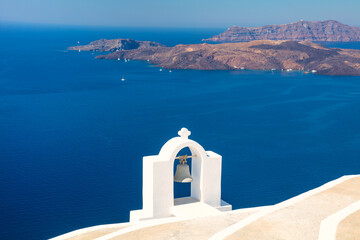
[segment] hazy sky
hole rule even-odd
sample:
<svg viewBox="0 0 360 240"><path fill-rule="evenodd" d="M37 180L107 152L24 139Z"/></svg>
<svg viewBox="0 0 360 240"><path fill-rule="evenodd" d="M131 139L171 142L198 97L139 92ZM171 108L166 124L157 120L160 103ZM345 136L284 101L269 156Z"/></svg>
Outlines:
<svg viewBox="0 0 360 240"><path fill-rule="evenodd" d="M276 24L294 22L301 19L308 20L326 20L331 19L355 26L360 26L360 0L303 0L299 1L285 0L250 0L246 1L226 0L143 0L0 0L0 21L57 24L86 25L131 26L183 27L228 27L233 25L252 26L267 24Z"/></svg>

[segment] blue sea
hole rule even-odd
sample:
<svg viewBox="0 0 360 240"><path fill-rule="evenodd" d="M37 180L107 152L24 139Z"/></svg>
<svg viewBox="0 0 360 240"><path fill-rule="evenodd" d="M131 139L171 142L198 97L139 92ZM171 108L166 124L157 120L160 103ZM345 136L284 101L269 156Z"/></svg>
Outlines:
<svg viewBox="0 0 360 240"><path fill-rule="evenodd" d="M129 210L142 209L142 157L157 154L164 143L176 135L180 127L187 127L192 133L191 138L198 142L207 150L211 150L223 156L222 181L222 198L231 204L235 209L274 204L292 197L344 175L360 173L360 77L319 76L300 72L228 71L166 70L160 72L158 67L137 61L95 60L96 53L66 51L67 46L87 43L102 38L129 38L155 41L171 46L182 43L200 43L202 39L224 31L224 29L107 28L1 24L0 32L0 239L47 239L76 229L96 225L129 221ZM360 43L330 43L329 46L360 49ZM189 184L176 187L176 197L189 194Z"/></svg>

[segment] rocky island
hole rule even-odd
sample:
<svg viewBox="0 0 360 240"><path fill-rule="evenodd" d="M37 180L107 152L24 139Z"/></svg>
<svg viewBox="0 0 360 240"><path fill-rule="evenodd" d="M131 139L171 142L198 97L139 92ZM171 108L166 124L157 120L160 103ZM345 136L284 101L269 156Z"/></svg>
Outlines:
<svg viewBox="0 0 360 240"><path fill-rule="evenodd" d="M160 47L165 45L163 45L155 42L145 41L138 41L131 39L123 39L119 38L121 39L109 39L111 40L102 39L91 42L90 43L86 45L69 47L68 50L93 51L110 52L115 51L124 50L139 49L153 47Z"/></svg>
<svg viewBox="0 0 360 240"><path fill-rule="evenodd" d="M214 42L240 42L258 40L282 40L305 41L334 41L343 42L360 41L360 28L347 25L341 23L333 20L321 21L302 21L298 21L300 22L278 25L270 25L258 27L250 27L232 26L224 32L220 34L207 39L203 39L203 41Z"/></svg>
<svg viewBox="0 0 360 240"><path fill-rule="evenodd" d="M168 47L158 43L150 42L137 41L129 39L117 39L115 40L101 40L90 43L90 45L70 47L69 50L106 51L110 51L110 53L95 57L98 59L118 59L116 60L129 59L147 61L151 64L159 66L168 69L187 69L210 70L233 70L240 69L263 70L281 70L286 71L299 70L324 75L360 76L360 50L333 48L329 48L322 45L306 41L302 42L261 40L248 42L234 43L210 44L205 43L201 44L179 45L172 47Z"/></svg>

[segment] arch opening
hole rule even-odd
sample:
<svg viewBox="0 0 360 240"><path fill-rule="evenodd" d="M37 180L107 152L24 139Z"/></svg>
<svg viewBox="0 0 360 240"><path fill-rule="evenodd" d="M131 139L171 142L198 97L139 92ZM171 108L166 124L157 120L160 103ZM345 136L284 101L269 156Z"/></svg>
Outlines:
<svg viewBox="0 0 360 240"><path fill-rule="evenodd" d="M183 183L175 182L175 180L173 184L174 186L174 198L178 198L189 197L191 196L191 183ZM192 155L191 151L189 147L185 147L179 151L176 155L176 156L180 156L185 155L190 156ZM176 159L174 162L173 167L173 176L175 176L175 174L177 166L180 162L180 161ZM187 161L188 166L189 164L189 169L191 175L192 172L192 158L188 158Z"/></svg>

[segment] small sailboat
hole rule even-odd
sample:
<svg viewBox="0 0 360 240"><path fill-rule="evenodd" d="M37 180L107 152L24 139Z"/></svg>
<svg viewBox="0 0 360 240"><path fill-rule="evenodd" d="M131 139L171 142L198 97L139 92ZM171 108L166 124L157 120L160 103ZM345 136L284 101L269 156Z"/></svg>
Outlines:
<svg viewBox="0 0 360 240"><path fill-rule="evenodd" d="M81 52L80 48L78 51L79 52Z"/></svg>
<svg viewBox="0 0 360 240"><path fill-rule="evenodd" d="M122 76L121 81L125 81L125 78L123 77Z"/></svg>

